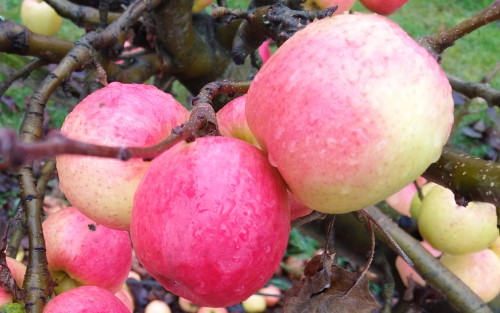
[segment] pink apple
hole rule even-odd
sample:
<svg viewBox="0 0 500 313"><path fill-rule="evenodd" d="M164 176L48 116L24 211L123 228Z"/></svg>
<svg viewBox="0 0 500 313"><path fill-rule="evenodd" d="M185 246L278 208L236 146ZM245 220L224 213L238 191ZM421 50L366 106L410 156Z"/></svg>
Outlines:
<svg viewBox="0 0 500 313"><path fill-rule="evenodd" d="M108 291L99 287L93 286L82 286L63 293L51 299L44 308L43 313L86 313L90 312L95 313L130 313L129 309L114 295Z"/></svg>
<svg viewBox="0 0 500 313"><path fill-rule="evenodd" d="M280 289L273 285L268 286L260 289L259 292L260 293L264 296L267 306L271 307L276 305L280 301L281 291Z"/></svg>
<svg viewBox="0 0 500 313"><path fill-rule="evenodd" d="M338 6L337 10L334 12L334 16L342 13L346 11L349 11L354 4L355 0L307 0L302 4L304 8L304 9L313 11L322 10L330 7L337 6Z"/></svg>
<svg viewBox="0 0 500 313"><path fill-rule="evenodd" d="M107 228L94 222L86 217L73 207L67 207L48 217L43 223L43 231L46 243L48 266L54 279L59 285L55 287L57 294L81 285L95 285L113 292L118 291L125 282L130 270L132 256L130 239L127 232Z"/></svg>
<svg viewBox="0 0 500 313"><path fill-rule="evenodd" d="M22 287L23 282L26 271L26 266L20 262L12 258L6 256L6 260L7 266L10 269L12 276L19 287ZM0 306L5 305L3 304L8 303L12 302L12 296L6 292L0 286Z"/></svg>
<svg viewBox="0 0 500 313"><path fill-rule="evenodd" d="M131 293L127 285L125 283L115 294L116 297L128 308L130 312L134 312L135 307L133 295Z"/></svg>
<svg viewBox="0 0 500 313"><path fill-rule="evenodd" d="M253 80L247 95L246 114L248 125L268 157L271 164L277 168L298 200L308 207L321 212L338 214L354 211L381 201L417 178L430 164L438 159L450 133L453 117L453 101L449 82L435 59L395 23L379 14L341 14L312 22L285 42L263 66Z"/></svg>
<svg viewBox="0 0 500 313"><path fill-rule="evenodd" d="M52 7L45 2L41 0L23 0L21 7L21 19L24 25L31 31L35 33L44 35L48 36L52 36L56 34L60 28L62 24L63 19L56 12Z"/></svg>
<svg viewBox="0 0 500 313"><path fill-rule="evenodd" d="M270 165L262 151L246 142L228 137L203 137L191 143L180 143L153 160L144 177L135 195L131 226L131 236L136 255L146 270L168 290L201 306L222 307L233 305L249 297L265 284L278 267L286 249L290 225L290 219L286 188L278 172Z"/></svg>
<svg viewBox="0 0 500 313"><path fill-rule="evenodd" d="M297 198L290 192L288 192L290 206L290 210L291 220L295 220L296 219L312 213L312 209L309 208L297 200Z"/></svg>
<svg viewBox="0 0 500 313"><path fill-rule="evenodd" d="M114 82L90 95L80 102L66 118L61 130L63 134L73 139L96 144L122 146L149 146L157 143L168 136L173 128L188 119L188 111L171 96L153 86L136 84L123 84ZM96 222L110 228L128 230L130 221L130 214L134 193L144 172L151 162L135 159L125 162L118 160L72 155L61 155L56 158L61 188L70 202L84 214Z"/></svg>
<svg viewBox="0 0 500 313"><path fill-rule="evenodd" d="M389 15L393 13L403 6L409 0L360 0L361 3L368 9L373 12L384 15Z"/></svg>
<svg viewBox="0 0 500 313"><path fill-rule="evenodd" d="M410 206L412 201L414 197L417 193L417 189L414 183L412 182L394 194L385 199L385 200L390 206L403 215L410 217ZM421 177L417 179L417 183L421 188L425 183L427 179Z"/></svg>
<svg viewBox="0 0 500 313"><path fill-rule="evenodd" d="M416 271L416 270L405 262L402 257L398 256L395 261L395 265L403 283L407 287L409 287L409 283L410 277L413 281L413 282L421 286L425 286L426 282ZM419 243L430 253L435 257L439 257L442 253L442 252L435 249L429 244L424 241Z"/></svg>
<svg viewBox="0 0 500 313"><path fill-rule="evenodd" d="M270 58L271 54L270 43L271 39L269 39L265 41L259 46L258 51L263 63L264 63Z"/></svg>

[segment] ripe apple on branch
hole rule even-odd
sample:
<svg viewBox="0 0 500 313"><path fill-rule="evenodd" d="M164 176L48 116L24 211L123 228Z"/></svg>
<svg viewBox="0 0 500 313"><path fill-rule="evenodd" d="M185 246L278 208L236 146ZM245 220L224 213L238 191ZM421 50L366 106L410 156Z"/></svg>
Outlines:
<svg viewBox="0 0 500 313"><path fill-rule="evenodd" d="M439 55L461 37L500 17L500 6L498 2L457 26L416 42L395 23L382 16L356 13L333 16L335 7L316 12L304 11L301 1L252 2L248 10L214 9L215 14L193 13L193 1L138 1L46 0L60 15L89 30L77 43L35 34L11 21L0 21L0 50L10 53L35 56L56 63L30 99L18 138L12 130L0 130L0 168L17 170L30 249L22 300L29 312L41 313L53 286L46 262L51 263L49 234L44 237L50 217L42 224L41 206L47 180L36 180L36 165L40 158L57 156L57 166L62 188L71 203L99 224L130 231L135 251L146 269L167 289L198 304L214 307L236 304L254 294L272 276L284 254L291 221L288 190L306 207L329 214L351 213L376 204L420 176L447 186L467 200L480 200L499 204L497 183L500 166L492 162L470 159L443 147L451 131L453 116L452 86L437 62ZM422 249L415 240L392 225L388 217L373 208L361 211L386 232L389 246L411 257L420 273L439 268L441 273L429 280L445 294L452 305L465 311L489 312L483 301L435 260L419 256ZM70 91L69 76L76 71L85 70L88 82L100 82L107 86L92 93L69 114L61 133L44 134L44 116L49 98L59 84ZM247 93L243 119L227 122L238 127L247 123L261 150L238 139L218 136L224 121L215 114L230 98ZM96 290L110 310L122 311L124 306L93 287L80 287L61 294L47 303L46 312L66 310L69 302L85 311ZM142 84L154 76L154 85L170 91L175 79L197 96L192 102L192 110L188 113L169 95ZM259 69L256 50L269 37L280 47ZM120 65L115 62L129 38L133 44L145 52ZM36 62L18 72L23 75L46 63ZM479 88L481 94L495 94L495 89Z"/></svg>

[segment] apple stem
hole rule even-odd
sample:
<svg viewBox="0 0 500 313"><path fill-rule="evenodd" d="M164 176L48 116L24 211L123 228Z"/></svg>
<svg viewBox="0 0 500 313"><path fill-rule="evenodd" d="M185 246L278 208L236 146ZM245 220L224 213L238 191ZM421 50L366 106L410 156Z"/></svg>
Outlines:
<svg viewBox="0 0 500 313"><path fill-rule="evenodd" d="M420 43L433 55L438 59L444 50L452 46L455 41L485 25L500 19L500 1L494 1L490 6L472 17L462 22L451 28L434 35L433 35L420 39Z"/></svg>
<svg viewBox="0 0 500 313"><path fill-rule="evenodd" d="M459 279L439 262L439 261L420 245L418 241L412 237L399 227L393 221L374 206L365 209L365 213L370 216L372 221L377 221L377 227L385 230L413 261L416 270L432 284L436 288L445 295L447 300L460 312L469 313L492 313L491 309ZM379 238L389 243L389 237L384 236Z"/></svg>

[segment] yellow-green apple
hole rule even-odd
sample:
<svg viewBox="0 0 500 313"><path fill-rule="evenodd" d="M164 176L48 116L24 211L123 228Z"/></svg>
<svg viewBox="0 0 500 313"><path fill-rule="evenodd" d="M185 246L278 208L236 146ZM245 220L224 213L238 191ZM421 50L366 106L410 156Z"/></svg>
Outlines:
<svg viewBox="0 0 500 313"><path fill-rule="evenodd" d="M134 312L135 307L133 295L131 293L127 285L123 283L122 288L120 288L115 294L115 296L128 308L130 312Z"/></svg>
<svg viewBox="0 0 500 313"><path fill-rule="evenodd" d="M193 13L197 13L203 10L211 4L215 0L194 0L194 5L193 3L192 11Z"/></svg>
<svg viewBox="0 0 500 313"><path fill-rule="evenodd" d="M273 285L269 285L259 290L259 293L263 295L265 299L267 306L271 307L274 306L280 301L281 291L279 288Z"/></svg>
<svg viewBox="0 0 500 313"><path fill-rule="evenodd" d="M410 205L412 201L414 196L418 193L414 182L412 182L394 194L385 199L385 200L390 206L403 215L410 217ZM420 177L420 178L416 180L420 188L426 182L425 178Z"/></svg>
<svg viewBox="0 0 500 313"><path fill-rule="evenodd" d="M95 313L130 313L129 309L113 294L107 290L96 286L83 286L64 292L50 300L44 308L43 313L86 313L90 312Z"/></svg>
<svg viewBox="0 0 500 313"><path fill-rule="evenodd" d="M43 223L43 231L46 244L48 267L55 281L59 285L55 287L56 294L83 285L95 285L113 292L118 291L125 282L130 270L132 257L131 244L128 233L124 231L110 229L96 223L86 217L73 207L67 207L49 216Z"/></svg>
<svg viewBox="0 0 500 313"><path fill-rule="evenodd" d="M196 313L199 309L200 307L189 300L179 296L178 303L180 307L184 312L191 313Z"/></svg>
<svg viewBox="0 0 500 313"><path fill-rule="evenodd" d="M422 202L419 195L415 194L412 199L410 205L410 210L409 208L410 213L410 217L417 219L420 211L420 207ZM427 182L429 183L424 184L421 189L422 196L425 197L431 189L438 185L432 182Z"/></svg>
<svg viewBox="0 0 500 313"><path fill-rule="evenodd" d="M199 313L228 313L228 310L225 308L216 308L206 307L202 307L196 312Z"/></svg>
<svg viewBox="0 0 500 313"><path fill-rule="evenodd" d="M259 313L264 312L267 306L264 296L255 294L242 302L242 305L246 312L251 313Z"/></svg>
<svg viewBox="0 0 500 313"><path fill-rule="evenodd" d="M145 307L144 312L145 313L170 313L172 312L170 306L166 303L164 301L158 300L153 300Z"/></svg>
<svg viewBox="0 0 500 313"><path fill-rule="evenodd" d="M440 262L452 272L460 279L474 292L484 301L487 302L496 297L500 291L500 260L496 254L489 249L486 249L475 253L462 255L453 255L445 253L440 257Z"/></svg>
<svg viewBox="0 0 500 313"><path fill-rule="evenodd" d="M35 33L50 36L56 35L62 24L62 17L60 17L52 7L45 2L41 0L23 0L21 7L21 19L24 25L30 30Z"/></svg>
<svg viewBox="0 0 500 313"><path fill-rule="evenodd" d="M354 211L381 201L417 178L429 165L440 157L443 146L449 136L453 120L453 101L449 82L436 60L395 23L379 14L340 14L312 22L295 34L281 46L257 73L247 93L246 116L248 124L263 150L267 152L270 163L279 170L293 194L307 207L321 212L338 214Z"/></svg>
<svg viewBox="0 0 500 313"><path fill-rule="evenodd" d="M346 11L349 11L354 4L355 0L307 0L301 5L307 10L316 11L325 9L330 7L337 6L338 6L337 10L334 12L334 16L342 13Z"/></svg>
<svg viewBox="0 0 500 313"><path fill-rule="evenodd" d="M407 288L411 284L409 283L410 279L415 283L421 286L426 286L426 281L417 273L415 269L406 263L402 257L398 256L395 261L395 266L400 276L403 283ZM442 252L435 249L429 244L423 240L420 244L431 254L435 257L439 257L442 253Z"/></svg>
<svg viewBox="0 0 500 313"><path fill-rule="evenodd" d="M19 287L22 287L23 282L26 271L26 266L20 262L12 258L8 257L6 257L6 264L10 271L12 276ZM5 305L3 304L12 302L12 296L6 292L5 292L3 288L0 287L0 306ZM1 264L0 267L1 269Z"/></svg>
<svg viewBox="0 0 500 313"><path fill-rule="evenodd" d="M500 236L498 237L497 237L489 248L490 249L500 258Z"/></svg>
<svg viewBox="0 0 500 313"><path fill-rule="evenodd" d="M173 128L188 119L188 111L171 96L153 86L137 84L123 84L114 81L106 87L96 91L80 102L66 118L60 132L70 138L95 144L121 146L148 146L156 144L167 137ZM96 222L109 228L129 230L130 214L134 193L143 174L150 162L140 159L133 159L126 162L118 160L76 155L61 155L56 158L61 188L68 200L84 214Z"/></svg>
<svg viewBox="0 0 500 313"><path fill-rule="evenodd" d="M278 172L270 165L262 151L247 142L227 137L202 137L191 143L179 143L153 160L135 194L131 225L131 236L136 255L144 268L168 290L201 306L216 307L225 307L239 303L254 293L268 281L278 267L286 249L290 225L289 210L286 187Z"/></svg>
<svg viewBox="0 0 500 313"><path fill-rule="evenodd" d="M384 15L388 15L392 14L403 6L409 0L360 0L360 1L366 8L375 13L381 14Z"/></svg>
<svg viewBox="0 0 500 313"><path fill-rule="evenodd" d="M497 224L497 218L495 206L489 203L471 202L465 207L457 204L454 195L452 191L442 186L437 185L429 191L422 201L417 219L419 232L425 240L435 248L444 252L457 255L477 252L488 248L499 235Z"/></svg>

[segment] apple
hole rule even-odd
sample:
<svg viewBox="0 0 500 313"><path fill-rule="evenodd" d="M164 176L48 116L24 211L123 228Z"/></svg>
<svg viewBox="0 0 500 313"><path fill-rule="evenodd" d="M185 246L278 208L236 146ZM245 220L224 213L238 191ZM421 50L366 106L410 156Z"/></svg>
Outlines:
<svg viewBox="0 0 500 313"><path fill-rule="evenodd" d="M267 306L271 307L276 305L280 301L281 291L279 288L273 285L268 286L260 289L259 292L260 293L264 296L266 303Z"/></svg>
<svg viewBox="0 0 500 313"><path fill-rule="evenodd" d="M182 310L187 313L197 313L200 308L199 306L188 300L182 297L179 297L178 302L179 305Z"/></svg>
<svg viewBox="0 0 500 313"><path fill-rule="evenodd" d="M346 11L349 11L354 4L355 0L306 0L302 5L304 9L312 11L316 11L325 9L330 7L337 6L338 6L337 10L334 12L334 16L342 13Z"/></svg>
<svg viewBox="0 0 500 313"><path fill-rule="evenodd" d="M494 252L489 249L486 249L475 253L462 255L453 255L445 253L440 257L440 262L452 272L460 279L485 302L490 301L498 295L500 291L500 260Z"/></svg>
<svg viewBox="0 0 500 313"><path fill-rule="evenodd" d="M383 15L388 15L392 14L404 5L409 0L360 0L360 1L366 8L375 13L377 13Z"/></svg>
<svg viewBox="0 0 500 313"><path fill-rule="evenodd" d="M127 285L125 283L115 294L116 297L128 308L130 312L134 312L135 307L133 295L131 293Z"/></svg>
<svg viewBox="0 0 500 313"><path fill-rule="evenodd" d="M156 144L170 135L171 129L188 119L189 112L171 96L153 86L137 84L123 84L114 81L106 87L96 91L80 102L66 118L60 132L70 138L96 144L122 146L148 146ZM83 213L97 223L113 229L129 230L130 214L134 193L143 174L151 162L140 159L133 159L126 162L118 160L86 156L68 155L60 155L56 157L61 189L69 201Z"/></svg>
<svg viewBox="0 0 500 313"><path fill-rule="evenodd" d="M271 55L271 51L270 46L271 39L267 39L259 46L258 51L262 61L264 63L269 59Z"/></svg>
<svg viewBox="0 0 500 313"><path fill-rule="evenodd" d="M55 287L56 294L83 285L95 285L113 292L117 292L125 282L130 270L132 257L131 243L127 232L107 228L94 222L86 217L73 207L67 207L49 216L43 223L43 231L46 245L48 266L56 283L59 285Z"/></svg>
<svg viewBox="0 0 500 313"><path fill-rule="evenodd" d="M244 301L243 300L242 305L246 312L251 313L259 313L264 312L267 306L265 297L263 296L254 294Z"/></svg>
<svg viewBox="0 0 500 313"><path fill-rule="evenodd" d="M295 220L296 219L307 215L311 213L312 213L312 209L311 209L300 202L297 199L291 192L288 192L290 206L290 210L291 220Z"/></svg>
<svg viewBox="0 0 500 313"><path fill-rule="evenodd" d="M159 300L153 300L145 307L144 312L145 313L171 313L172 311L168 304L163 301Z"/></svg>
<svg viewBox="0 0 500 313"><path fill-rule="evenodd" d="M64 292L50 300L44 308L42 313L86 313L90 312L95 313L130 313L129 309L114 295L107 290L101 288L96 286L83 286Z"/></svg>
<svg viewBox="0 0 500 313"><path fill-rule="evenodd" d="M11 274L18 287L22 287L23 282L26 271L26 266L20 262L10 257L6 257L6 262L7 266L11 272ZM0 307L6 303L12 302L12 296L6 292L0 286ZM0 267L1 269L1 264Z"/></svg>
<svg viewBox="0 0 500 313"><path fill-rule="evenodd" d="M410 217L417 219L420 211L420 207L422 202L419 195L415 194L412 199L410 205L410 210L409 208L410 213ZM422 196L425 197L431 189L438 185L429 181L428 183L424 184L421 189Z"/></svg>
<svg viewBox="0 0 500 313"><path fill-rule="evenodd" d="M228 313L228 310L225 308L214 308L206 307L202 307L196 312L199 313Z"/></svg>
<svg viewBox="0 0 500 313"><path fill-rule="evenodd" d="M489 248L490 249L500 258L500 236L495 239L495 240Z"/></svg>
<svg viewBox="0 0 500 313"><path fill-rule="evenodd" d="M35 33L48 36L52 36L56 34L60 28L62 24L62 17L60 17L52 7L45 2L40 0L23 0L21 7L21 19L23 24L31 31Z"/></svg>
<svg viewBox="0 0 500 313"><path fill-rule="evenodd" d="M212 4L214 0L194 0L194 3L192 8L192 12L195 13L201 12L203 10L211 4Z"/></svg>
<svg viewBox="0 0 500 313"><path fill-rule="evenodd" d="M413 282L421 286L426 286L426 281L417 273L415 269L408 264L401 256L398 256L395 261L395 266L400 276L403 283L407 288L411 284L409 283L410 277ZM430 253L435 257L439 257L442 253L442 252L435 249L429 244L423 240L420 244Z"/></svg>
<svg viewBox="0 0 500 313"><path fill-rule="evenodd" d="M417 194L417 189L413 181L412 182L394 194L386 198L385 200L390 206L401 214L410 217L410 206L414 196ZM420 188L426 182L425 178L420 177L416 181Z"/></svg>
<svg viewBox="0 0 500 313"><path fill-rule="evenodd" d="M296 256L291 256L286 259L284 267L285 270L288 274L289 278L293 280L297 280L303 277L305 267L306 263L310 260Z"/></svg>
<svg viewBox="0 0 500 313"><path fill-rule="evenodd" d="M289 208L286 188L278 172L270 165L262 151L246 142L228 137L202 137L191 143L179 143L153 160L135 194L131 223L131 236L136 255L144 268L168 290L201 306L214 307L227 307L238 303L252 295L268 281L278 267L286 249L290 226Z"/></svg>
<svg viewBox="0 0 500 313"><path fill-rule="evenodd" d="M416 179L430 164L438 159L450 133L453 120L453 101L449 82L435 59L395 23L381 15L360 13L339 15L312 22L285 42L262 67L256 75L247 93L246 116L248 124L263 150L267 152L270 163L278 169L292 192L302 204L314 210L334 214L351 212L379 202Z"/></svg>
<svg viewBox="0 0 500 313"><path fill-rule="evenodd" d="M435 248L444 252L452 254L466 254L480 251L489 247L499 235L497 224L497 216L495 206L489 203L471 202L465 207L458 205L455 200L455 197L452 191L442 186L437 185L429 191L422 201L417 219L419 232L425 240Z"/></svg>

